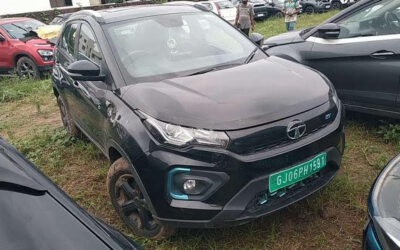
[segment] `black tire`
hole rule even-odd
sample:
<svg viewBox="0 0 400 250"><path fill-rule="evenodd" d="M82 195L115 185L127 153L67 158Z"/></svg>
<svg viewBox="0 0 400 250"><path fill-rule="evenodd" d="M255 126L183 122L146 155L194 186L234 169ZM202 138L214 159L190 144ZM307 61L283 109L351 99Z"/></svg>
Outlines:
<svg viewBox="0 0 400 250"><path fill-rule="evenodd" d="M71 136L79 138L82 138L82 134L81 132L74 123L61 97L59 95L57 98L57 103L59 107L60 111L61 120L65 129L69 132Z"/></svg>
<svg viewBox="0 0 400 250"><path fill-rule="evenodd" d="M315 8L312 6L307 6L306 8L305 6L304 12L307 14L314 14L315 12Z"/></svg>
<svg viewBox="0 0 400 250"><path fill-rule="evenodd" d="M40 73L37 66L33 60L32 61L29 57L23 56L25 57L21 57L17 62L16 69L19 76L23 78L36 79L40 78Z"/></svg>
<svg viewBox="0 0 400 250"><path fill-rule="evenodd" d="M148 207L148 203L143 196L141 189L134 179L134 173L128 162L123 158L119 158L110 167L107 177L107 186L111 201L118 215L131 230L137 235L143 237L154 239L159 239L166 238L174 233L174 229L161 224L161 223L154 218Z"/></svg>
<svg viewBox="0 0 400 250"><path fill-rule="evenodd" d="M284 17L284 13L282 12L277 12L276 14L275 12L275 17L279 18L283 18Z"/></svg>
<svg viewBox="0 0 400 250"><path fill-rule="evenodd" d="M332 4L331 8L334 9L338 10L343 8L342 7L342 6L340 1L333 1Z"/></svg>

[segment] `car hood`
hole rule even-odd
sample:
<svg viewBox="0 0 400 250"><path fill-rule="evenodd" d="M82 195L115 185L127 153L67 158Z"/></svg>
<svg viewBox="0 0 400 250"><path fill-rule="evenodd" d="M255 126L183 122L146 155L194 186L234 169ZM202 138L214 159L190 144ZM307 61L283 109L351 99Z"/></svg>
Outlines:
<svg viewBox="0 0 400 250"><path fill-rule="evenodd" d="M264 41L264 44L268 46L276 46L293 43L298 42L302 42L304 41L302 37L300 35L302 31L303 30L297 30L299 31L294 31L285 33L275 36L269 38Z"/></svg>
<svg viewBox="0 0 400 250"><path fill-rule="evenodd" d="M329 100L329 86L317 73L299 64L275 57L256 61L252 63L200 75L171 79L158 82L138 83L121 88L121 98L134 109L138 109L159 120L175 124L191 127L218 130L235 130L260 125L289 117L321 105Z"/></svg>

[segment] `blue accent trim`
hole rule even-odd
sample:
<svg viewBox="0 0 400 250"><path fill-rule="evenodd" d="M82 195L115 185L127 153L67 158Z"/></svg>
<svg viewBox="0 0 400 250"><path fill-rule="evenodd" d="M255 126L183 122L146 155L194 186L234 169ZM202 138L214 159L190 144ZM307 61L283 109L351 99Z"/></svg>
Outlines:
<svg viewBox="0 0 400 250"><path fill-rule="evenodd" d="M187 200L189 199L188 195L184 194L180 191L172 190L173 181L172 183L173 176L177 173L181 172L185 172L189 173L191 169L187 168L174 168L168 172L167 187L167 194L172 198L178 200Z"/></svg>
<svg viewBox="0 0 400 250"><path fill-rule="evenodd" d="M378 241L374 232L371 223L372 223L371 221L367 228L365 243L366 247L367 246L369 247L366 249L376 250L380 250L382 249L378 242Z"/></svg>

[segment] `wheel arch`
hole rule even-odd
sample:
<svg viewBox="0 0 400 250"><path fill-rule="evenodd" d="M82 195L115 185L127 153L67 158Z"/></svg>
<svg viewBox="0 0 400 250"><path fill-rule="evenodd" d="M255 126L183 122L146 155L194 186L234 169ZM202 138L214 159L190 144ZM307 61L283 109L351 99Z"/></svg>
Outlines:
<svg viewBox="0 0 400 250"><path fill-rule="evenodd" d="M16 67L17 65L18 60L23 57L28 57L30 59L37 65L37 63L35 59L30 55L28 53L20 52L18 53L16 53L13 58L13 66Z"/></svg>
<svg viewBox="0 0 400 250"><path fill-rule="evenodd" d="M112 139L111 138L107 144L106 151L107 149L107 155L106 155L109 160L111 164L121 157L127 160L129 164L133 171L133 173L135 180L138 184L145 198L149 203L150 209L152 213L156 216L157 216L157 214L156 210L155 210L151 199L147 192L147 191L134 165L129 156L122 148L119 144Z"/></svg>

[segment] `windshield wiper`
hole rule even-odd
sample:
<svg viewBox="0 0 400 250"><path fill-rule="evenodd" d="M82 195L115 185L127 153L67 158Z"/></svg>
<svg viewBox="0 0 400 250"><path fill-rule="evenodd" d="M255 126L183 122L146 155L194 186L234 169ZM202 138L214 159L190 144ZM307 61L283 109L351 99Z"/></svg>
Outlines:
<svg viewBox="0 0 400 250"><path fill-rule="evenodd" d="M247 64L253 59L255 55L258 50L257 46L250 54L246 59L243 64Z"/></svg>
<svg viewBox="0 0 400 250"><path fill-rule="evenodd" d="M217 70L223 68L227 68L231 66L233 67L234 66L243 65L240 63L226 63L228 64L224 64L215 66L209 68L205 68L205 69L192 73L186 76L190 76L202 74Z"/></svg>
<svg viewBox="0 0 400 250"><path fill-rule="evenodd" d="M198 75L206 73L213 71L217 69L216 67L210 67L212 68L208 68L195 72L188 75L186 76L191 76Z"/></svg>

